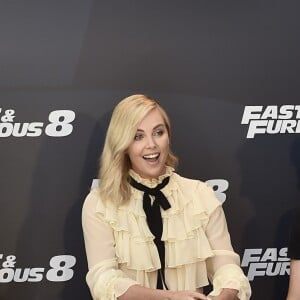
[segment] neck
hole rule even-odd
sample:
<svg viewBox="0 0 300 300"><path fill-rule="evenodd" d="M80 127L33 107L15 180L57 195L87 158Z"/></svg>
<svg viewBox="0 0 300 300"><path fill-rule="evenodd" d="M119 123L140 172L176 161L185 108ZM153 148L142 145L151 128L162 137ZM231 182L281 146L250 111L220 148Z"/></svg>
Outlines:
<svg viewBox="0 0 300 300"><path fill-rule="evenodd" d="M160 175L158 178L152 177L154 178L144 178L139 174L137 173L132 169L129 170L129 176L136 180L138 182L151 188L152 188L159 184L163 181L164 178L171 176L174 170L172 167L166 166L164 174Z"/></svg>

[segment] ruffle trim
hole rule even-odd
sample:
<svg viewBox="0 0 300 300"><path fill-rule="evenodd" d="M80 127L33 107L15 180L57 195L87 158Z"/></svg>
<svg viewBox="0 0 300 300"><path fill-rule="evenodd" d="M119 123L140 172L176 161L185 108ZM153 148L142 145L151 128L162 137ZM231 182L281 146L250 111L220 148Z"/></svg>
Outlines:
<svg viewBox="0 0 300 300"><path fill-rule="evenodd" d="M176 268L185 265L201 262L214 255L205 234L205 229L208 222L210 213L220 205L219 201L215 197L213 191L202 182L183 178L176 173L172 173L170 182L162 191L171 203L171 208L166 211L162 211L163 224L164 230L161 239L165 241L166 255L166 268ZM153 241L154 237L148 227L145 214L142 205L142 192L132 189L132 200L128 203L118 207L111 203L104 204L100 199L97 203L96 211L113 227L116 244L116 254L118 259L118 263L126 265L128 269L150 272L160 269L161 266L158 251ZM181 191L183 187L188 190L183 195ZM199 202L199 198L204 198L200 201Z"/></svg>
<svg viewBox="0 0 300 300"><path fill-rule="evenodd" d="M90 269L86 277L87 284L88 284L92 295L94 300L118 300L115 292L115 285L118 279L126 277L121 270L116 269L117 262L113 259L110 259L95 265L94 267Z"/></svg>
<svg viewBox="0 0 300 300"><path fill-rule="evenodd" d="M238 295L237 295L240 300L246 300L250 299L251 293L251 288L249 282L247 278L244 274L240 267L234 264L227 264L217 270L214 276L213 281L213 291L209 294L212 296L217 296L221 293L222 289L226 288L238 290Z"/></svg>
<svg viewBox="0 0 300 300"><path fill-rule="evenodd" d="M141 177L141 176L131 169L129 171L129 175L135 179L138 182L149 187L149 188L153 188L157 186L159 184L167 177L171 176L175 169L169 166L166 166L166 172L158 177L159 178L147 179Z"/></svg>

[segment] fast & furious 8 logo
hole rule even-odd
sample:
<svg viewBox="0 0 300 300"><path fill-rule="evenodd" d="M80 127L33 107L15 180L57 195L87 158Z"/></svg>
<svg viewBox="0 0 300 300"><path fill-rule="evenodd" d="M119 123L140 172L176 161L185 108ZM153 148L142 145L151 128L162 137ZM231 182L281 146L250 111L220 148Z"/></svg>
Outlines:
<svg viewBox="0 0 300 300"><path fill-rule="evenodd" d="M16 113L14 109L4 109L0 108L0 138L11 137L9 136L18 137L36 137L41 136L43 132L48 136L53 137L63 137L67 136L71 134L73 130L73 125L71 124L75 119L75 115L74 111L70 110L56 110L49 113L48 119L49 123L37 122L14 122L15 116L15 112Z"/></svg>
<svg viewBox="0 0 300 300"><path fill-rule="evenodd" d="M268 134L272 135L277 134L291 134L300 133L300 105L284 105L280 106L274 105L270 105L266 106L245 106L241 124L248 125L247 139L253 138L258 134Z"/></svg>
<svg viewBox="0 0 300 300"><path fill-rule="evenodd" d="M242 267L248 269L247 274L248 279L251 281L255 279L255 277L271 276L282 276L290 274L290 260L287 256L287 247L285 247L280 249L276 248L270 248L264 249L260 248L252 249L245 249L243 257L241 264Z"/></svg>
<svg viewBox="0 0 300 300"><path fill-rule="evenodd" d="M73 278L74 272L72 268L76 265L76 257L69 255L61 255L55 256L50 259L48 268L41 267L29 268L15 268L16 260L16 255L9 255L5 257L3 254L0 254L0 259L4 259L1 266L0 273L0 283L19 282L41 282L44 278L52 282L61 282L68 281Z"/></svg>

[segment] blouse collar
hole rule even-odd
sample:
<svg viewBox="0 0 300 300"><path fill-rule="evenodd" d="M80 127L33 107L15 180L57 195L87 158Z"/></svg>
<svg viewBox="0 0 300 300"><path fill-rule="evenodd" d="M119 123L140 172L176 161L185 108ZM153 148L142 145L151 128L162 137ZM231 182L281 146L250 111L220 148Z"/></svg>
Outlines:
<svg viewBox="0 0 300 300"><path fill-rule="evenodd" d="M143 178L133 170L131 168L129 171L129 175L138 182L142 184L151 188L155 187L156 186L162 182L166 177L171 176L175 169L169 166L166 166L166 170L164 174L160 175L158 178L147 179Z"/></svg>

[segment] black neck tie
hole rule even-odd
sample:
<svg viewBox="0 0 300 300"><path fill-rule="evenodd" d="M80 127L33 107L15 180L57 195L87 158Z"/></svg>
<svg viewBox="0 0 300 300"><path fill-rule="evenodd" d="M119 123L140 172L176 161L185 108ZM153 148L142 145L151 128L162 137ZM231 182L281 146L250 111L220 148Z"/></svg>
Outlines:
<svg viewBox="0 0 300 300"><path fill-rule="evenodd" d="M157 289L163 289L163 282L166 288L167 288L164 277L165 261L165 250L164 243L161 239L162 236L163 226L160 208L161 207L165 210L169 209L171 206L169 202L165 196L160 190L167 185L169 181L170 177L166 177L163 181L154 188L150 188L136 181L130 176L129 182L133 187L139 190L144 192L143 199L143 207L147 218L147 222L150 229L152 233L155 237L154 242L158 250L161 263L161 269L158 273L157 284ZM154 196L154 201L151 207L151 200L150 195Z"/></svg>

